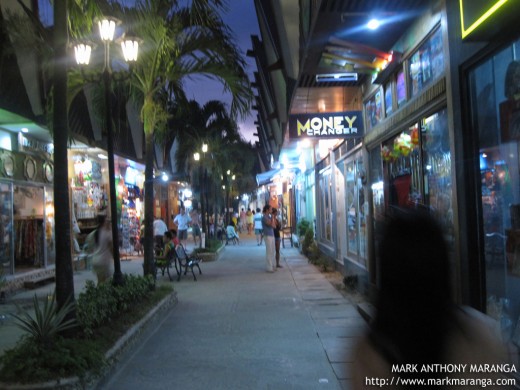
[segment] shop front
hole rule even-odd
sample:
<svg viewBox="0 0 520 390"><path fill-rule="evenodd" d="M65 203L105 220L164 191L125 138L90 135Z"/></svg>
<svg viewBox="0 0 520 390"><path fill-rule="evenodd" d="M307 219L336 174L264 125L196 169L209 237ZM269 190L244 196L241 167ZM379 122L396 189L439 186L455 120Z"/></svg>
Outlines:
<svg viewBox="0 0 520 390"><path fill-rule="evenodd" d="M489 55L479 60L478 64L469 68L466 77L468 85L470 106L468 114L473 132L471 136L475 140L475 148L470 158L474 161L476 190L477 194L476 205L480 239L482 243L480 247L485 290L479 292L484 295L486 313L497 320L504 341L511 341L518 349L520 345L520 141L520 36L505 45L497 48Z"/></svg>
<svg viewBox="0 0 520 390"><path fill-rule="evenodd" d="M80 252L85 242L87 235L96 229L98 225L98 216L101 212L109 216L109 195L108 172L108 162L106 152L100 149L85 146L83 147L74 147L68 150L69 167L68 167L71 190L71 212L73 241L72 250L77 254Z"/></svg>
<svg viewBox="0 0 520 390"><path fill-rule="evenodd" d="M14 143L17 147L12 150L0 149L0 258L3 275L17 275L47 268L55 263L54 229L53 174L52 151L47 144L33 140L20 134Z"/></svg>

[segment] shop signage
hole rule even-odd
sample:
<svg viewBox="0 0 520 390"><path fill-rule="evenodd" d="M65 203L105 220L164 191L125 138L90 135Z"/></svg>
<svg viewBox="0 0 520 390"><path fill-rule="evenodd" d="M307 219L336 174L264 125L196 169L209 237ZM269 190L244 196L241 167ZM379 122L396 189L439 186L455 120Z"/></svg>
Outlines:
<svg viewBox="0 0 520 390"><path fill-rule="evenodd" d="M289 118L289 137L294 139L313 138L319 139L330 138L358 138L364 136L364 130L361 111L348 111L339 113L319 113L291 115Z"/></svg>
<svg viewBox="0 0 520 390"><path fill-rule="evenodd" d="M53 153L53 145L48 143L44 143L40 141L33 139L28 138L19 133L18 138L19 150L22 151L44 152L50 155L54 154Z"/></svg>
<svg viewBox="0 0 520 390"><path fill-rule="evenodd" d="M459 0L460 11L461 15L461 33L463 39L480 29L480 26L489 19L503 6L509 1L507 0ZM512 4L515 1L511 1Z"/></svg>

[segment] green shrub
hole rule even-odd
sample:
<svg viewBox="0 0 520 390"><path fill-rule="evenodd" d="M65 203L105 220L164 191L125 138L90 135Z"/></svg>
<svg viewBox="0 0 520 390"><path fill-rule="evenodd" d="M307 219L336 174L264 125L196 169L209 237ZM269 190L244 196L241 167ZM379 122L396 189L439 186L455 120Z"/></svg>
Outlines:
<svg viewBox="0 0 520 390"><path fill-rule="evenodd" d="M312 228L308 228L306 231L302 245L302 251L306 256L310 247L314 242L314 232Z"/></svg>
<svg viewBox="0 0 520 390"><path fill-rule="evenodd" d="M109 321L120 313L126 311L136 303L140 301L150 294L154 287L154 283L153 276L149 275L145 277L132 275L125 275L125 283L120 286L115 286L110 283L102 283L96 286L93 281L87 281L85 291L80 294L78 298L77 309L77 317L79 323L86 335L92 334L93 330Z"/></svg>
<svg viewBox="0 0 520 390"><path fill-rule="evenodd" d="M210 240L206 240L206 247L204 248L200 248L198 247L193 250L193 253L215 253L223 244L220 240L212 239L208 239Z"/></svg>
<svg viewBox="0 0 520 390"><path fill-rule="evenodd" d="M311 228L311 222L305 219L305 218L301 218L297 224L297 232L298 236L302 237L305 236L306 233L309 228Z"/></svg>
<svg viewBox="0 0 520 390"><path fill-rule="evenodd" d="M57 336L54 340L51 348L39 343L34 343L30 337L22 338L14 348L5 351L4 355L0 356L0 377L2 381L18 383L40 382L73 376L83 377L88 371L97 372L104 366L105 362L103 353L94 341L81 339L67 339Z"/></svg>

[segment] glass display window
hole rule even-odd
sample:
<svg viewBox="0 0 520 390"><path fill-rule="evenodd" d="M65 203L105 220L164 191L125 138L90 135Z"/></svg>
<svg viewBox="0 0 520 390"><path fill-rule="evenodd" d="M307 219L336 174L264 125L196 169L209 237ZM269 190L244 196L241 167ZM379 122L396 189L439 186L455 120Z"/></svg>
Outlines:
<svg viewBox="0 0 520 390"><path fill-rule="evenodd" d="M484 257L485 267L487 314L496 319L500 333L505 342L511 342L520 349L520 156L520 64L519 51L520 39L477 65L468 74L470 95L471 127L476 133L478 143L474 157L479 170L476 176L480 178L479 188L480 192L479 214L483 237L479 241L484 242L481 251Z"/></svg>
<svg viewBox="0 0 520 390"><path fill-rule="evenodd" d="M384 86L385 106L385 115L388 116L393 112L393 98L392 83L389 83Z"/></svg>
<svg viewBox="0 0 520 390"><path fill-rule="evenodd" d="M331 171L330 167L325 169L320 173L319 182L319 197L317 205L320 218L319 219L319 227L318 238L331 242L332 242L332 211L331 207L332 203L332 197L331 188L332 184L331 177Z"/></svg>
<svg viewBox="0 0 520 390"><path fill-rule="evenodd" d="M438 78L444 71L444 58L442 42L442 33L440 29L437 29L412 55L409 60L409 72L411 91L411 95L412 97L416 95L434 80Z"/></svg>
<svg viewBox="0 0 520 390"><path fill-rule="evenodd" d="M381 121L383 112L382 93L380 89L365 103L365 114L367 131L371 129Z"/></svg>
<svg viewBox="0 0 520 390"><path fill-rule="evenodd" d="M404 71L405 70L402 70L397 73L396 82L396 94L398 107L400 107L405 103L407 99L406 86Z"/></svg>
<svg viewBox="0 0 520 390"><path fill-rule="evenodd" d="M4 275L12 274L14 270L12 261L14 249L13 238L14 234L13 209L13 191L11 183L4 183L0 182L0 259L1 273Z"/></svg>
<svg viewBox="0 0 520 390"><path fill-rule="evenodd" d="M375 196L379 197L374 200L374 207L380 208L380 198L385 200L385 211L393 207L406 208L412 208L420 205L428 208L443 226L451 241L453 237L453 221L451 175L451 157L447 121L447 111L444 109L440 111L422 119L382 145L381 153L384 169L383 189L384 193L381 195L380 182L372 184L373 188L377 183ZM382 214L378 208L377 214Z"/></svg>
<svg viewBox="0 0 520 390"><path fill-rule="evenodd" d="M361 153L356 153L355 155L347 159L344 165L345 189L345 195L344 199L345 205L347 238L346 243L346 249L347 257L362 266L366 268L367 240L367 232L366 225L368 210L368 203L366 200L366 175L362 158Z"/></svg>

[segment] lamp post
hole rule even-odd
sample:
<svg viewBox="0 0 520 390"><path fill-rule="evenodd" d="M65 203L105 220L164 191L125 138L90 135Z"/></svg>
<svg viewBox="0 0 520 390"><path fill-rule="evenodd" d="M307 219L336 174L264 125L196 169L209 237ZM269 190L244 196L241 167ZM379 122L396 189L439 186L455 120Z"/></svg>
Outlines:
<svg viewBox="0 0 520 390"><path fill-rule="evenodd" d="M107 146L109 177L110 207L112 234L114 269L114 284L123 284L123 276L121 270L119 247L119 233L117 217L117 210L114 161L113 138L112 120L111 116L112 112L111 92L112 71L110 61L110 44L114 40L115 28L121 23L118 19L106 17L98 20L100 38L104 46L104 65L102 75L102 79L104 87L105 111L105 123L107 134ZM135 38L128 37L121 40L121 45L125 61L130 63L136 61L138 52L139 40ZM85 43L81 43L75 46L76 60L79 65L88 65L90 61L90 56L92 49L91 45Z"/></svg>
<svg viewBox="0 0 520 390"><path fill-rule="evenodd" d="M205 155L208 150L208 145L204 143L202 145L203 159L200 163L199 168L199 185L200 191L201 211L202 231L207 237L206 209L207 203L204 198L205 194L205 167L203 167L203 163L205 160ZM200 153L196 152L194 155L194 160L198 162L200 161ZM200 247L202 247L202 236L201 234Z"/></svg>

